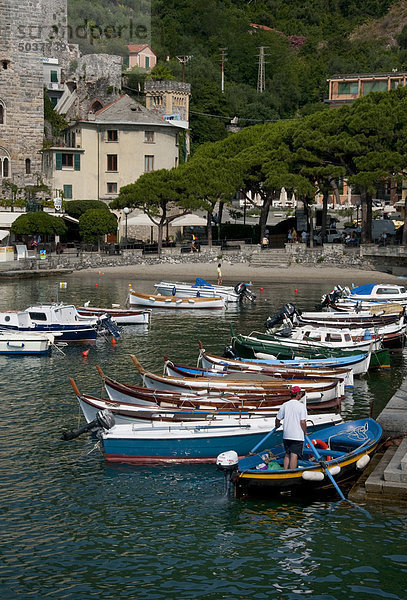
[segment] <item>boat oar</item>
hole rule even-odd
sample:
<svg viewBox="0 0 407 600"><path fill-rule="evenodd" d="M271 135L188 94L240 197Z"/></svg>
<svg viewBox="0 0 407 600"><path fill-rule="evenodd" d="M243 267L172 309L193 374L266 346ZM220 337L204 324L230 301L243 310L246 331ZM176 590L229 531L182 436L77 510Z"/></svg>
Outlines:
<svg viewBox="0 0 407 600"><path fill-rule="evenodd" d="M326 461L323 461L317 449L307 435L305 435L305 439L316 459L324 470L326 474L331 481L333 485L341 499L341 501L344 501L357 508L366 514L370 519L371 517L369 512L358 505L358 504L354 503L346 498L326 465Z"/></svg>
<svg viewBox="0 0 407 600"><path fill-rule="evenodd" d="M275 427L257 444L249 453L249 455L255 454L258 448L262 446L267 439L275 432L277 428Z"/></svg>

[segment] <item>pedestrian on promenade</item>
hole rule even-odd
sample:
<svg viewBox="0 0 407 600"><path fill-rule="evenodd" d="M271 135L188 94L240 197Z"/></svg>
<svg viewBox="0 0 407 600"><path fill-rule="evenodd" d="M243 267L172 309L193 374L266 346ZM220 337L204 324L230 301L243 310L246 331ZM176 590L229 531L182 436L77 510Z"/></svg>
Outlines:
<svg viewBox="0 0 407 600"><path fill-rule="evenodd" d="M222 276L221 267L221 263L218 263L217 270L217 283L218 285L222 285Z"/></svg>

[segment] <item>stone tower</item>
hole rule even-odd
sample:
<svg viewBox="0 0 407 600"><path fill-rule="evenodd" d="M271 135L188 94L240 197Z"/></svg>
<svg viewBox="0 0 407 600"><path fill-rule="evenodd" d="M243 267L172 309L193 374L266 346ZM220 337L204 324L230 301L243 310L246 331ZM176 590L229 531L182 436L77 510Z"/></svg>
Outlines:
<svg viewBox="0 0 407 600"><path fill-rule="evenodd" d="M59 52L65 48L67 32L67 0L1 0L0 5L0 187L4 179L8 179L20 187L35 183L41 175L41 156L39 152L42 147L44 128L43 105L43 56L58 56Z"/></svg>
<svg viewBox="0 0 407 600"><path fill-rule="evenodd" d="M157 115L167 119L171 119L187 122L189 121L189 101L191 94L191 85L188 83L173 81L145 81L146 106L149 110L153 110Z"/></svg>

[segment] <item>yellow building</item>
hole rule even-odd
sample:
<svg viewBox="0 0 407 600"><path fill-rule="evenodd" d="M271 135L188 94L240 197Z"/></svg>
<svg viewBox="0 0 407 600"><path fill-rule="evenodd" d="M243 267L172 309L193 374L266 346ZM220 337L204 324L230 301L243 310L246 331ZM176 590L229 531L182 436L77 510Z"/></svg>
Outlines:
<svg viewBox="0 0 407 600"><path fill-rule="evenodd" d="M112 103L89 115L87 119L78 121L67 130L65 138L65 145L61 147L53 147L43 150L43 171L52 189L54 198L62 192L65 199L97 199L109 202L117 196L121 187L137 180L143 173L164 168L169 169L178 166L179 148L179 134L184 128L180 122L164 120L128 96L123 95Z"/></svg>

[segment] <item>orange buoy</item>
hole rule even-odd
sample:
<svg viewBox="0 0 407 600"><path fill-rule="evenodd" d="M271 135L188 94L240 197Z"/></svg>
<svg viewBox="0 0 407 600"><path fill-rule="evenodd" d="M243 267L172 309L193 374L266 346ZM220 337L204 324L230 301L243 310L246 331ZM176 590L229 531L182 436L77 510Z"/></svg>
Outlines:
<svg viewBox="0 0 407 600"><path fill-rule="evenodd" d="M96 282L95 287L98 287L98 283L97 284Z"/></svg>
<svg viewBox="0 0 407 600"><path fill-rule="evenodd" d="M117 341L113 336L112 339L112 345L117 345Z"/></svg>
<svg viewBox="0 0 407 600"><path fill-rule="evenodd" d="M261 287L260 290L260 292L263 292L263 287Z"/></svg>
<svg viewBox="0 0 407 600"><path fill-rule="evenodd" d="M298 291L298 290L296 287L294 291L295 291L296 294Z"/></svg>
<svg viewBox="0 0 407 600"><path fill-rule="evenodd" d="M82 355L83 357L87 357L89 353L89 350L91 349L88 349L84 351L83 350Z"/></svg>

